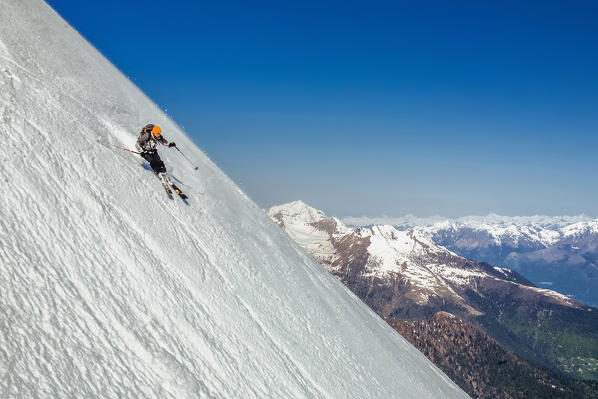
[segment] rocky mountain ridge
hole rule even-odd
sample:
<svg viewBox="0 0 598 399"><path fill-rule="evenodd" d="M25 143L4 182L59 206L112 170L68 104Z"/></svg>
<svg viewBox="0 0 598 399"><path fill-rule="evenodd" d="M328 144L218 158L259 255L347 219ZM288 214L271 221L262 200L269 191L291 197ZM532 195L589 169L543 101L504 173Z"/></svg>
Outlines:
<svg viewBox="0 0 598 399"><path fill-rule="evenodd" d="M483 311L472 306L464 291L471 290L481 295L477 287L498 285L509 291L513 290L541 297L546 301L573 308L580 308L581 304L556 292L536 287L521 275L508 269L493 267L486 263L471 261L437 244L424 232L416 230L402 231L388 225L377 225L369 227L348 227L338 219L330 217L300 201L296 202L270 208L267 213L297 242L325 266L332 273L344 279L351 279L357 276L367 279L400 280L403 287L399 293L423 308L441 298L445 302L474 315L481 315ZM398 316L395 309L387 308L383 316ZM421 316L432 316L434 312Z"/></svg>
<svg viewBox="0 0 598 399"><path fill-rule="evenodd" d="M552 217L548 216L510 217L491 214L486 216L471 216L454 219L448 219L437 216L428 218L419 218L412 216L397 218L388 218L346 217L342 220L353 226L371 225L375 222L386 222L401 230L413 230L425 233L436 243L464 257L517 271L525 276L536 285L554 290L591 306L598 306L598 219L593 219L585 215Z"/></svg>

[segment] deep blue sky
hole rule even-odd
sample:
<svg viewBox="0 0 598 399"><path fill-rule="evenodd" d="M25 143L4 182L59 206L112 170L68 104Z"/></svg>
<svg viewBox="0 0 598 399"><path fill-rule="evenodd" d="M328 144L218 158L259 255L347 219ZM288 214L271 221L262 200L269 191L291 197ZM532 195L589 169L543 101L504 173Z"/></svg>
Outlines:
<svg viewBox="0 0 598 399"><path fill-rule="evenodd" d="M203 150L262 207L297 199L336 215L433 215L458 216L493 212L508 215L585 213L598 218L598 1L576 2L461 2L352 2L235 2L100 1L49 0L49 4L178 122Z"/></svg>

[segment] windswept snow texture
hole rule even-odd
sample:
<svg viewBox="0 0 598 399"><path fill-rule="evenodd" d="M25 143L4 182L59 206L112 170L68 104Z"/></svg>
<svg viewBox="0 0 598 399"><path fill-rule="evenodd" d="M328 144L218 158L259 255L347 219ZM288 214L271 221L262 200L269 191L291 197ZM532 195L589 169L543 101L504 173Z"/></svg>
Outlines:
<svg viewBox="0 0 598 399"><path fill-rule="evenodd" d="M31 397L220 397L229 398L350 397L459 398L468 396L298 247L198 149L176 125L43 2L36 0L0 0L0 131L3 149L0 155L0 396ZM190 198L188 206L178 198L169 199L156 179L137 156L108 147L112 144L132 147L139 128L149 122L159 124L168 139L176 142L199 167L198 172L173 149L160 149L164 160Z"/></svg>

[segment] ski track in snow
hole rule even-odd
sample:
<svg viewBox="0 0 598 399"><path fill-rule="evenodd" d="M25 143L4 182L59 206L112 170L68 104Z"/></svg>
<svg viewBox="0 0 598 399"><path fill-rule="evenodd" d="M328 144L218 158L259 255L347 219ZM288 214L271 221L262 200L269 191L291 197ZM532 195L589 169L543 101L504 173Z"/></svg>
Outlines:
<svg viewBox="0 0 598 399"><path fill-rule="evenodd" d="M199 150L169 118L47 6L40 0L0 0L0 132L4 149L0 155L0 307L0 395L10 397L254 397L362 398L395 396L421 398L468 396L282 233L252 201ZM161 125L168 140L175 141L200 169L196 170L173 149L159 149L167 166L185 184L188 206L175 196L171 201L139 157L109 146L133 147L139 128L149 122Z"/></svg>

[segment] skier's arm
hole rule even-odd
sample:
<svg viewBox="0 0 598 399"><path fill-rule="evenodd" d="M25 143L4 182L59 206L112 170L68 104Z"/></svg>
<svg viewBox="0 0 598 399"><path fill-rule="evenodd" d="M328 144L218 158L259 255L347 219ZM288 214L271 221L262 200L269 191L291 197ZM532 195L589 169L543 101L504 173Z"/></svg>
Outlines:
<svg viewBox="0 0 598 399"><path fill-rule="evenodd" d="M166 140L163 135L160 135L157 140L159 142L163 145L168 146L169 142L169 141Z"/></svg>
<svg viewBox="0 0 598 399"><path fill-rule="evenodd" d="M163 145L167 146L168 147L173 147L177 145L173 142L170 142L165 139L163 135L161 135L157 140Z"/></svg>

